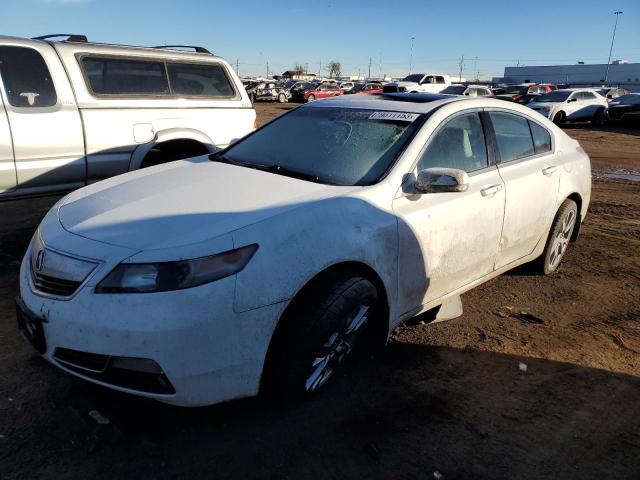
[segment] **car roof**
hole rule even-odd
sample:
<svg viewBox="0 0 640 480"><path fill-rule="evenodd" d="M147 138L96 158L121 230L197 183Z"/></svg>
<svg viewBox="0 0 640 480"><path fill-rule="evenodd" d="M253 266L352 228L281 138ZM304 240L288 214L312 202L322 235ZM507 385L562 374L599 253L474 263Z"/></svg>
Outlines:
<svg viewBox="0 0 640 480"><path fill-rule="evenodd" d="M388 93L390 94L370 95L351 95L334 97L315 102L305 104L300 108L319 108L330 107L359 108L373 110L393 111L415 113L427 113L443 105L458 101L466 101L471 99L467 97L461 97L442 94L406 93Z"/></svg>

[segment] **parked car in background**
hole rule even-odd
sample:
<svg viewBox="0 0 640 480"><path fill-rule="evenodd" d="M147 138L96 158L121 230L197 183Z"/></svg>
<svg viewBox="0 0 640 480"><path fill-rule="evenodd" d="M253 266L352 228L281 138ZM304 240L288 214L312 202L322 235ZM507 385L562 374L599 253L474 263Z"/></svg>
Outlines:
<svg viewBox="0 0 640 480"><path fill-rule="evenodd" d="M409 75L399 82L391 82L383 86L383 92L386 93L406 92L413 93L418 93L422 92L427 93L438 93L451 84L451 78L447 75L417 73Z"/></svg>
<svg viewBox="0 0 640 480"><path fill-rule="evenodd" d="M337 84L331 83L325 83L319 84L313 83L309 83L302 88L292 91L292 99L301 102L312 102L316 100L327 98L335 96L343 95L343 92Z"/></svg>
<svg viewBox="0 0 640 480"><path fill-rule="evenodd" d="M505 88L505 92L500 94L496 94L497 98L515 102L522 104L527 104L537 95L542 95L552 91L552 87L548 84L523 84L521 85L510 85Z"/></svg>
<svg viewBox="0 0 640 480"><path fill-rule="evenodd" d="M257 82L247 87L246 88L247 93L252 102L261 101L266 101L284 103L288 101L292 96L289 90L282 84L278 82L266 82Z"/></svg>
<svg viewBox="0 0 640 480"><path fill-rule="evenodd" d="M493 92L488 86L478 85L471 85L455 84L449 86L439 93L446 94L454 95L473 96L471 97L479 96L483 96L490 97L494 96Z"/></svg>
<svg viewBox="0 0 640 480"><path fill-rule="evenodd" d="M605 112L607 108L607 100L601 95L597 89L579 88L581 89L563 89L551 92L542 96L529 104L528 107L558 124L575 121L591 121L594 123L602 123L605 119Z"/></svg>
<svg viewBox="0 0 640 480"><path fill-rule="evenodd" d="M368 82L366 83L356 83L353 88L344 94L378 94L383 92L383 84L376 82Z"/></svg>
<svg viewBox="0 0 640 480"><path fill-rule="evenodd" d="M356 84L356 82L350 81L345 81L340 83L340 87L343 91L345 93L349 92Z"/></svg>
<svg viewBox="0 0 640 480"><path fill-rule="evenodd" d="M91 43L84 36L72 35L55 42L53 36L30 39L0 36L0 183L0 199L67 191L125 172L174 160L206 154L224 147L253 130L256 116L242 83L228 63L201 47L191 47L192 52L166 47L149 48Z"/></svg>
<svg viewBox="0 0 640 480"><path fill-rule="evenodd" d="M397 324L438 306L437 321L462 315L461 294L528 261L543 275L556 271L571 241L575 241L589 205L591 186L590 160L581 147L562 130L525 107L485 98L402 94L380 96L353 95L305 105L279 117L220 152L197 162L181 161L113 178L77 191L60 200L43 219L24 256L19 273L18 324L44 359L72 375L117 390L181 406L205 405L262 393L288 399L316 393L337 372L354 348L365 349L384 345Z"/></svg>
<svg viewBox="0 0 640 480"><path fill-rule="evenodd" d="M630 93L629 90L619 87L607 87L599 90L601 95L608 99L612 99L617 98Z"/></svg>
<svg viewBox="0 0 640 480"><path fill-rule="evenodd" d="M610 100L607 111L607 119L610 121L627 121L640 122L640 93L633 93L625 95Z"/></svg>

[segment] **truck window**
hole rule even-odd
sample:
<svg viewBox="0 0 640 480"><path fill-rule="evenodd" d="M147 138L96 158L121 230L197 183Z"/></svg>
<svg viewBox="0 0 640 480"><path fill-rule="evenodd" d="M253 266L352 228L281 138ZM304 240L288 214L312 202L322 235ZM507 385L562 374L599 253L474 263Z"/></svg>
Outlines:
<svg viewBox="0 0 640 480"><path fill-rule="evenodd" d="M135 60L116 58L85 56L81 61L83 67L91 89L95 94L114 95L161 95L168 94L169 90L163 62L144 60Z"/></svg>
<svg viewBox="0 0 640 480"><path fill-rule="evenodd" d="M15 107L37 108L42 107L51 107L57 103L57 97L50 73L40 53L30 47L0 46L0 72L9 104Z"/></svg>
<svg viewBox="0 0 640 480"><path fill-rule="evenodd" d="M435 79L436 79L436 83L440 84L444 84L445 82L445 80L443 76L436 76Z"/></svg>
<svg viewBox="0 0 640 480"><path fill-rule="evenodd" d="M167 63L167 68L169 75L172 93L179 95L213 97L232 97L236 94L222 66L217 64Z"/></svg>

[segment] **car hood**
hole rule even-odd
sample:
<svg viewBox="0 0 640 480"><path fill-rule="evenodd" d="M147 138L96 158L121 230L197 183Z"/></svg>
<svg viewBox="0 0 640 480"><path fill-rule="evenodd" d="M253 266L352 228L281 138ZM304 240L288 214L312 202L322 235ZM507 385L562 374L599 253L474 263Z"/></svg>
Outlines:
<svg viewBox="0 0 640 480"><path fill-rule="evenodd" d="M122 175L89 186L72 193L62 202L58 212L59 221L67 231L93 240L138 250L162 249L199 243L265 219L310 202L332 197L355 188L324 185L239 166L208 161L207 157L174 162Z"/></svg>

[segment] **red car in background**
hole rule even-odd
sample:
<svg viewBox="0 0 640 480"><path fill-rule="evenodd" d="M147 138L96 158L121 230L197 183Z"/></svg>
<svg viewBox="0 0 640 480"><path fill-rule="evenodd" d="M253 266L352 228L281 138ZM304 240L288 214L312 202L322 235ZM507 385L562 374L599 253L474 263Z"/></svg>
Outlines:
<svg viewBox="0 0 640 480"><path fill-rule="evenodd" d="M352 94L379 94L383 92L383 88L382 84L378 83L357 83L353 88L345 93Z"/></svg>
<svg viewBox="0 0 640 480"><path fill-rule="evenodd" d="M320 99L343 95L344 93L342 89L336 84L329 83L321 84L312 84L310 83L295 92L292 91L293 99L294 100L306 102L311 102Z"/></svg>
<svg viewBox="0 0 640 480"><path fill-rule="evenodd" d="M554 89L552 84L523 84L519 85L511 85L506 87L504 93L497 94L496 97L499 99L507 100L523 104L529 103L533 98L550 92Z"/></svg>

